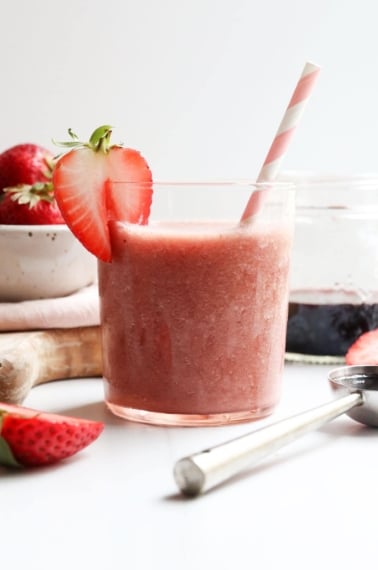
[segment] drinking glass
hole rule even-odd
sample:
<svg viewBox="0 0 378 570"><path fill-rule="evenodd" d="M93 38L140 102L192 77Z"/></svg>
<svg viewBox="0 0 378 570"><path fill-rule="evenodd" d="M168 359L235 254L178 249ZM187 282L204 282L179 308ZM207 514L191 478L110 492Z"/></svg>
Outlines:
<svg viewBox="0 0 378 570"><path fill-rule="evenodd" d="M288 183L263 185L229 181L223 182L186 182L154 183L151 209L148 224L143 225L111 221L109 225L112 253L112 263L99 262L99 279L105 396L107 406L115 414L129 420L162 425L217 425L252 420L270 414L279 401L284 356L288 303L288 276L294 217L294 187ZM262 205L250 221L241 223L240 218L252 192L264 192ZM144 189L136 184L132 191L139 192Z"/></svg>

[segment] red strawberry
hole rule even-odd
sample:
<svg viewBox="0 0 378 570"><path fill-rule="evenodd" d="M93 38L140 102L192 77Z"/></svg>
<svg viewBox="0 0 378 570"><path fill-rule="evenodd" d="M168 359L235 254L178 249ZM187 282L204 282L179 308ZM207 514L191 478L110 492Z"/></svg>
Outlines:
<svg viewBox="0 0 378 570"><path fill-rule="evenodd" d="M0 464L16 467L38 466L52 464L73 455L94 441L103 430L104 424L100 422L74 418L61 415L44 413L24 407L0 403Z"/></svg>
<svg viewBox="0 0 378 570"><path fill-rule="evenodd" d="M151 172L145 160L138 151L120 146L110 145L111 126L102 126L95 130L88 143L79 143L75 134L69 131L73 141L62 145L74 148L58 160L53 173L53 183L56 200L67 224L71 230L87 249L103 261L111 261L111 249L108 222L112 220L121 220L143 224L148 220L152 196L152 179Z"/></svg>
<svg viewBox="0 0 378 570"><path fill-rule="evenodd" d="M0 224L5 224L22 225L20 224L33 225L64 224L64 220L55 200L54 197L51 183L37 183L33 185L23 185L7 188L3 191L4 196L0 203Z"/></svg>
<svg viewBox="0 0 378 570"><path fill-rule="evenodd" d="M369 331L361 335L351 346L348 350L345 359L347 365L378 365L378 329Z"/></svg>
<svg viewBox="0 0 378 570"><path fill-rule="evenodd" d="M0 190L7 187L12 187L21 184L27 184L31 185L37 182L44 182L49 180L51 175L53 156L50 151L38 145L29 143L19 144L8 149L0 154Z"/></svg>

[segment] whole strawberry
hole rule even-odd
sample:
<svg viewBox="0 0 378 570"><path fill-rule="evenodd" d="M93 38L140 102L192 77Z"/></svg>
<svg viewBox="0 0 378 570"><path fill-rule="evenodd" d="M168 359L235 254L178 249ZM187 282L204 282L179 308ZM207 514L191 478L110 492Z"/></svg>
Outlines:
<svg viewBox="0 0 378 570"><path fill-rule="evenodd" d="M0 224L23 225L40 225L63 224L64 220L56 203L54 196L52 182L52 175L54 164L53 156L48 150L38 145L26 143L17 145L0 154Z"/></svg>
<svg viewBox="0 0 378 570"><path fill-rule="evenodd" d="M103 422L75 418L62 415L45 413L19 406L7 404L0 402L0 464L10 467L27 467L48 465L69 457L81 450L97 439L103 430L104 426Z"/></svg>
<svg viewBox="0 0 378 570"><path fill-rule="evenodd" d="M50 151L38 145L29 143L24 143L13 146L0 154L0 190L22 184L32 185L39 182L45 182L51 180L51 175L53 160L53 156Z"/></svg>

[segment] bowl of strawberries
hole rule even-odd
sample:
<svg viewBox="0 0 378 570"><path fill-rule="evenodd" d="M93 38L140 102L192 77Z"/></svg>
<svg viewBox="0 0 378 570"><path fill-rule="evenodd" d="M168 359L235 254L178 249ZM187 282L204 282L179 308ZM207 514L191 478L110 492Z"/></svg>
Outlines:
<svg viewBox="0 0 378 570"><path fill-rule="evenodd" d="M0 154L0 302L8 302L48 298L63 297L95 282L97 271L96 258L86 250L66 225L55 199L52 181L52 174L54 167L54 157L50 151L36 144L26 143L13 146Z"/></svg>

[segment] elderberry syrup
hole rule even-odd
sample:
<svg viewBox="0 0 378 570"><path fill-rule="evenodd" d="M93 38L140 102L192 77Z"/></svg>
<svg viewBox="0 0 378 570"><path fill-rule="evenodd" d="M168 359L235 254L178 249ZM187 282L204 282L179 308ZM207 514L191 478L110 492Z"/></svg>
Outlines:
<svg viewBox="0 0 378 570"><path fill-rule="evenodd" d="M323 356L344 356L351 345L361 334L378 327L378 303L369 304L365 303L356 304L350 303L326 304L290 302L289 307L286 347L287 353L294 353Z"/></svg>

